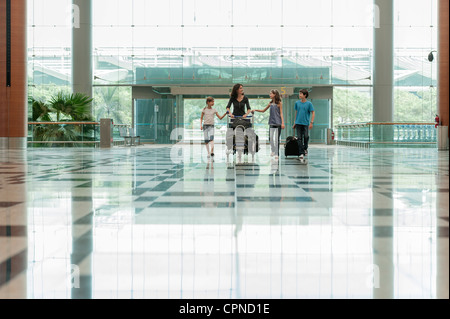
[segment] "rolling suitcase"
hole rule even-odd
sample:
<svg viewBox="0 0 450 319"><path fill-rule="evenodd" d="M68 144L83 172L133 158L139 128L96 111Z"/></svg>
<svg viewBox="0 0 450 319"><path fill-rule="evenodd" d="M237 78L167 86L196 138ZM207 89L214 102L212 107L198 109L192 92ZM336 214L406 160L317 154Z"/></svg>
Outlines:
<svg viewBox="0 0 450 319"><path fill-rule="evenodd" d="M245 120L241 116L237 116L230 122L230 115L227 118L227 127L226 138L227 152L226 150L227 158L227 163L230 154L237 154L237 159L236 163L241 165L241 158L242 154L251 154L254 158L255 153L259 151L259 144L258 137L255 133L253 128L254 120L254 116L248 116Z"/></svg>
<svg viewBox="0 0 450 319"><path fill-rule="evenodd" d="M298 144L298 138L294 136L289 136L288 138L287 136L285 147L285 157L290 156L300 156L300 154Z"/></svg>

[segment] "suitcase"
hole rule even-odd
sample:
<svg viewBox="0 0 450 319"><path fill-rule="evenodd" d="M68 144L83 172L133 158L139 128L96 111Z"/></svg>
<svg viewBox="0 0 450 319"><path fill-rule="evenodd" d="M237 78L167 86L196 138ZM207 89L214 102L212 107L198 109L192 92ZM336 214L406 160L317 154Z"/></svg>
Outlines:
<svg viewBox="0 0 450 319"><path fill-rule="evenodd" d="M241 126L244 130L248 128L252 128L252 123L250 119L246 119L238 117L239 118L236 118L231 122L229 127L236 129L236 127Z"/></svg>
<svg viewBox="0 0 450 319"><path fill-rule="evenodd" d="M290 156L300 156L300 154L298 144L298 138L294 136L289 136L288 138L287 136L285 147L285 157Z"/></svg>
<svg viewBox="0 0 450 319"><path fill-rule="evenodd" d="M246 134L244 137L244 154L249 154L249 147L248 137ZM256 153L259 152L260 149L259 144L259 137L258 135L254 135L256 136L256 144L254 150ZM236 152L236 143L235 136L233 136L233 154L237 153ZM252 153L252 149L250 152L251 153Z"/></svg>

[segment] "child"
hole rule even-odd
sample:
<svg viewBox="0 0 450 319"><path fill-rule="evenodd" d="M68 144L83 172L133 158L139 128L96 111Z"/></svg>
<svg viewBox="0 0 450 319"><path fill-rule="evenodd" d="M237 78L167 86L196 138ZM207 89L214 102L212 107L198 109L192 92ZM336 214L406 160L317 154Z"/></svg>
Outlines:
<svg viewBox="0 0 450 319"><path fill-rule="evenodd" d="M263 113L270 108L269 124L270 128L270 133L269 137L271 145L271 156L275 156L275 160L278 160L279 156L279 150L281 130L285 128L281 98L279 92L276 90L271 90L269 94L271 100L268 104L266 108L262 110L254 110L254 111Z"/></svg>
<svg viewBox="0 0 450 319"><path fill-rule="evenodd" d="M206 144L206 148L208 153L208 158L214 155L214 114L221 120L225 117L226 113L221 116L218 113L216 109L212 108L214 104L214 97L208 97L206 101L207 105L202 111L200 122L200 129L204 131L204 139ZM205 119L203 124L203 118ZM211 145L211 150L209 146L209 145Z"/></svg>
<svg viewBox="0 0 450 319"><path fill-rule="evenodd" d="M302 89L299 93L300 100L295 103L295 112L296 110L295 123L293 128L296 129L298 140L300 156L299 160L303 161L305 155L307 155L309 136L309 130L313 129L313 124L315 116L315 113L313 105L310 101L306 101L310 93L306 89Z"/></svg>

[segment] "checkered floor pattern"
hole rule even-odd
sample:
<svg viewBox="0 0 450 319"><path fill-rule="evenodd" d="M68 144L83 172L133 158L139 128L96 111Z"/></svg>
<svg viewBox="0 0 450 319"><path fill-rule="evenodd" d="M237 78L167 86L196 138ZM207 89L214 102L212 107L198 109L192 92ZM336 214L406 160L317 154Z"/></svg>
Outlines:
<svg viewBox="0 0 450 319"><path fill-rule="evenodd" d="M223 145L217 145L213 159L208 159L204 145L144 145L135 147L116 147L109 149L34 148L1 151L0 163L0 298L311 298L448 298L449 153L430 149L362 149L338 146L311 145L306 166L293 157L274 159L265 144L255 157L245 156L242 163L236 163L235 156L227 156Z"/></svg>

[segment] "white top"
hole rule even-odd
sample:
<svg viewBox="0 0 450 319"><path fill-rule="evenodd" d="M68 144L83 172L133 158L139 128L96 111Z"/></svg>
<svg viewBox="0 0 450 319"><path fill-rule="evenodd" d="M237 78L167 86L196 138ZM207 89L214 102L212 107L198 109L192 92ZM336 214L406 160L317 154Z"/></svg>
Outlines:
<svg viewBox="0 0 450 319"><path fill-rule="evenodd" d="M214 117L217 112L217 110L213 108L211 108L205 107L202 111L202 112L204 115L204 121L203 125L214 125Z"/></svg>

